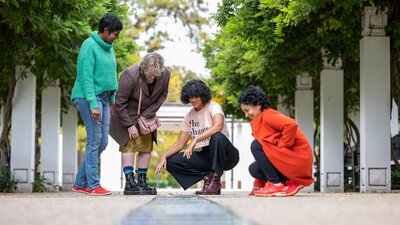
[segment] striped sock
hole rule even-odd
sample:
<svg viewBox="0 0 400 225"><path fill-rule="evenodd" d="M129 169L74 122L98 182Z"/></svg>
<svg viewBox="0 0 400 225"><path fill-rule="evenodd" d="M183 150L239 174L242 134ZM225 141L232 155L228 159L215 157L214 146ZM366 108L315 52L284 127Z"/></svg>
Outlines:
<svg viewBox="0 0 400 225"><path fill-rule="evenodd" d="M123 168L123 172L124 174L128 174L132 172L133 172L134 169L132 168L134 167L128 166Z"/></svg>
<svg viewBox="0 0 400 225"><path fill-rule="evenodd" d="M147 168L138 168L138 174L146 174L148 170Z"/></svg>

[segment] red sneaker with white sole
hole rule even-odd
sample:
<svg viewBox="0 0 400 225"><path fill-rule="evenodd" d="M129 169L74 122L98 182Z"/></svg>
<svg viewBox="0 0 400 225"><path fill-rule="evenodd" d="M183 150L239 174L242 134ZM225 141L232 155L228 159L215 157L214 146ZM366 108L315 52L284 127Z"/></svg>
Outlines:
<svg viewBox="0 0 400 225"><path fill-rule="evenodd" d="M300 190L304 188L304 185L297 184L297 183L293 181L289 181L287 182L288 186L288 187L286 191L286 195L288 196L292 196L299 192Z"/></svg>
<svg viewBox="0 0 400 225"><path fill-rule="evenodd" d="M72 191L78 192L84 194L89 194L89 191L87 187L85 187L81 188L75 185L74 186L73 184Z"/></svg>
<svg viewBox="0 0 400 225"><path fill-rule="evenodd" d="M278 186L271 182L267 182L267 183L262 189L253 191L253 194L256 196L262 196L266 197L277 196L286 196L286 194L284 190L285 185L282 183Z"/></svg>
<svg viewBox="0 0 400 225"><path fill-rule="evenodd" d="M100 186L97 187L91 190L89 190L89 195L94 195L101 196L108 195L112 194L112 192L105 189Z"/></svg>

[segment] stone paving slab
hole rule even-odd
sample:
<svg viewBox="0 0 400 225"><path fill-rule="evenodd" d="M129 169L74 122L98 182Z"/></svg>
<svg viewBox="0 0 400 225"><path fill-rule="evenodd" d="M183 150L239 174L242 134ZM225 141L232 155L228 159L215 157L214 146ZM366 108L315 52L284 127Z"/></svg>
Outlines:
<svg viewBox="0 0 400 225"><path fill-rule="evenodd" d="M286 225L388 225L400 225L400 193L374 194L346 193L335 194L313 193L300 193L292 197L260 197L248 196L248 192L241 191L239 192L223 190L221 196L209 196L203 197L224 207L239 217L256 225L267 225L271 224ZM59 192L55 193L28 193L0 194L0 225L90 225L118 225L122 220L130 215L139 207L151 201L156 196L125 196L119 192L115 192L110 196L89 196L72 192ZM194 190L189 190L185 192L181 190L158 190L160 197L167 196L194 196Z"/></svg>

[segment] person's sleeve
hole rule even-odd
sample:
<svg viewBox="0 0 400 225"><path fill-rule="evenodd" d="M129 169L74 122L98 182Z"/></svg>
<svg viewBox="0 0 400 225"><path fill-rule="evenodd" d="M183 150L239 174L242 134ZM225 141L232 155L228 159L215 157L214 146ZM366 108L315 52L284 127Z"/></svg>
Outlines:
<svg viewBox="0 0 400 225"><path fill-rule="evenodd" d="M184 117L184 119L182 123L182 131L186 132L190 132L190 126L188 121L189 113L191 112L188 112Z"/></svg>
<svg viewBox="0 0 400 225"><path fill-rule="evenodd" d="M94 70L95 60L94 55L90 46L83 45L80 50L80 54L83 54L79 57L80 63L80 75L79 77L80 81L83 86L83 90L84 92L85 98L88 102L90 107L90 109L98 108L95 92L94 87Z"/></svg>
<svg viewBox="0 0 400 225"><path fill-rule="evenodd" d="M280 147L285 147L287 148L293 145L295 141L298 127L298 125L296 121L282 114L269 114L268 116L267 114L265 120L268 126L272 128L281 132L281 138L277 145Z"/></svg>
<svg viewBox="0 0 400 225"><path fill-rule="evenodd" d="M130 117L128 110L128 104L132 89L133 85L133 80L129 78L128 71L126 71L128 70L124 71L120 79L119 86L117 92L115 96L115 106L114 108L122 125L126 126L124 127L129 127L137 124L137 116L135 112L135 116Z"/></svg>
<svg viewBox="0 0 400 225"><path fill-rule="evenodd" d="M213 117L218 114L221 114L224 118L224 113L221 106L217 103L216 102L212 102L210 106L210 108L211 116Z"/></svg>

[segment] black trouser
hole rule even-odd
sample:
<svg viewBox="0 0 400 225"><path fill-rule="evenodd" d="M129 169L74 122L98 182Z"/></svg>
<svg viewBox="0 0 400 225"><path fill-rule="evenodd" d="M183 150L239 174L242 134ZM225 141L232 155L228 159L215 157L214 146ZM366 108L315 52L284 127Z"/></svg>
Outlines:
<svg viewBox="0 0 400 225"><path fill-rule="evenodd" d="M251 151L256 161L251 164L250 163L249 170L250 174L255 178L260 180L273 182L274 183L284 182L288 180L280 171L276 169L272 163L270 161L264 152L260 143L256 140L254 140L251 145Z"/></svg>
<svg viewBox="0 0 400 225"><path fill-rule="evenodd" d="M183 157L183 152L180 152L172 156L167 159L167 170L178 182L185 190L194 184L200 181L205 176L212 172L217 172L218 174L222 174L224 170L229 170L235 167L239 161L239 153L226 136L219 132L211 136L209 146L202 148L202 151L194 151L190 159Z"/></svg>

